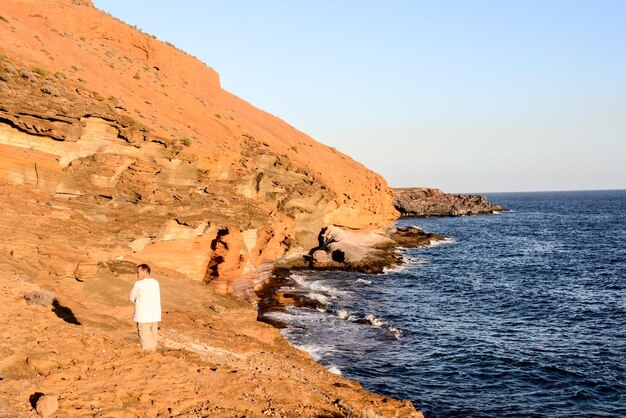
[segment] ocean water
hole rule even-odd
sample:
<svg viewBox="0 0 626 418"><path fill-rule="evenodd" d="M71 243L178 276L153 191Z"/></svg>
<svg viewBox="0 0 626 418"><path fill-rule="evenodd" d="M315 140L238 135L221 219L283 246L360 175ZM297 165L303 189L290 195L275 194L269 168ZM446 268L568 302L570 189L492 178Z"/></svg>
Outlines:
<svg viewBox="0 0 626 418"><path fill-rule="evenodd" d="M429 248L404 250L405 265L378 276L343 272L292 272L282 288L314 301L318 306L293 307L265 314L288 325L282 332L291 343L304 349L329 370L360 381L367 390L411 401L429 417L503 417L626 416L626 191L599 191L595 192L515 193L488 195L490 200L511 210L500 214L454 218L402 219L397 225L412 225L448 236L448 241Z"/></svg>

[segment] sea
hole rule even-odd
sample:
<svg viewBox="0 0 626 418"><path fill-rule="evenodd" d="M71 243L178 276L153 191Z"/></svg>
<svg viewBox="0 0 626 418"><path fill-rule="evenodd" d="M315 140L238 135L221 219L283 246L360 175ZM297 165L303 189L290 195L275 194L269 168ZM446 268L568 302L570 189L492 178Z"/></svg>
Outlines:
<svg viewBox="0 0 626 418"><path fill-rule="evenodd" d="M264 313L268 318L286 325L280 332L294 345L310 353L313 358L334 373L359 381L366 390L400 399L408 399L429 418L450 417L565 417L573 416L626 417L626 190L610 191L503 193L486 195L490 201L507 209L499 214L461 217L400 219L397 226L414 226L446 236L446 240L426 248L400 249L404 264L376 276L351 272L292 271L281 284L282 290L298 294L316 303Z"/></svg>

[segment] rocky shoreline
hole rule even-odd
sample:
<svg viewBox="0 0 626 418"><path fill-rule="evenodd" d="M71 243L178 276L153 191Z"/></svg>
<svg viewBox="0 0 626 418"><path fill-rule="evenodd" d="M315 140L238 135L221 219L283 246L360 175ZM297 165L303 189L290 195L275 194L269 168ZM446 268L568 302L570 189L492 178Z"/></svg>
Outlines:
<svg viewBox="0 0 626 418"><path fill-rule="evenodd" d="M388 268L392 268L401 264L403 260L402 254L398 252L398 248L413 248L426 247L437 241L441 241L446 238L436 233L426 232L416 227L397 227L389 236L384 238L377 235L369 237L362 234L352 234L334 228L329 227L320 232L319 239L319 245L311 250L301 260L288 263L277 263L270 278L256 291L258 312L258 320L270 324L279 329L286 327L282 322L269 318L264 314L274 311L283 311L289 306L317 308L324 308L320 301L312 299L294 292L280 290L288 286L292 281L289 277L291 273L304 270L327 270L348 271L370 274L381 274Z"/></svg>
<svg viewBox="0 0 626 418"><path fill-rule="evenodd" d="M501 206L490 203L485 196L479 195L470 195L448 194L438 189L428 188L394 188L393 206L400 212L401 217L434 217L457 216L475 215L484 214L492 214L505 210Z"/></svg>
<svg viewBox="0 0 626 418"><path fill-rule="evenodd" d="M421 417L412 404L367 392L356 382L332 375L303 352L289 345L277 329L257 321L256 292L267 279L273 267L337 269L378 272L400 260L393 249L404 241L429 242L437 237L415 231L393 232L397 213L392 204L392 192L383 178L334 148L321 143L221 88L219 74L198 59L97 9L90 0L50 0L38 3L36 15L29 0L5 0L0 18L0 191L2 215L0 222L0 322L0 417L31 417L40 393L59 407L55 416L137 417L271 416L290 417ZM162 288L162 344L156 354L140 352L128 297L137 263L149 263ZM32 305L26 295L51 295Z"/></svg>
<svg viewBox="0 0 626 418"><path fill-rule="evenodd" d="M396 247L414 248L428 246L434 241L445 240L443 236L433 233L426 232L416 227L397 227L385 235L374 233L357 233L331 226L322 228L318 236L318 245L309 250L303 257L284 261L279 260L276 264L276 268L323 270L336 270L351 271L372 274L382 273L385 268L392 267L402 262L402 257L395 252Z"/></svg>

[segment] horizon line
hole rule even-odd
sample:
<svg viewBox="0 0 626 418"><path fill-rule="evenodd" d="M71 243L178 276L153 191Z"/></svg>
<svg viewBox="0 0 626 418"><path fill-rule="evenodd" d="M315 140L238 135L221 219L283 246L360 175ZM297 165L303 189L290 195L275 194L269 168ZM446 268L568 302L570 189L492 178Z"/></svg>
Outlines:
<svg viewBox="0 0 626 418"><path fill-rule="evenodd" d="M588 192L611 191L626 191L626 188L586 189L564 189L528 190L490 191L482 191L462 192L454 191L450 192L440 188L434 187L423 187L419 186L411 187L399 187L389 186L390 188L395 189L409 189L413 188L432 189L437 189L442 191L447 194L477 195L482 194L492 194L515 193L548 193L571 192Z"/></svg>

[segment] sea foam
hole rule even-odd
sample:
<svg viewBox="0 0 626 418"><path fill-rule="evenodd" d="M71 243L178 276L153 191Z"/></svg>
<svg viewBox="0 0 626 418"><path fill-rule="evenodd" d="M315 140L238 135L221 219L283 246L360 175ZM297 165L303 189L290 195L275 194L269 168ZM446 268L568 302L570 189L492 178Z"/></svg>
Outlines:
<svg viewBox="0 0 626 418"><path fill-rule="evenodd" d="M393 338L397 340L401 338L403 335L403 331L393 326L390 327L389 328L389 333Z"/></svg>
<svg viewBox="0 0 626 418"><path fill-rule="evenodd" d="M319 280L308 280L307 276L300 274L296 273L292 273L289 277L292 279L302 288L310 290L314 292L322 292L335 297L340 295L345 292L331 286L326 285Z"/></svg>
<svg viewBox="0 0 626 418"><path fill-rule="evenodd" d="M346 310L339 310L337 314L340 320L345 320L349 317L350 313Z"/></svg>
<svg viewBox="0 0 626 418"><path fill-rule="evenodd" d="M350 312L346 310L341 310L337 312L337 315L339 319L354 322L358 320L358 317Z"/></svg>
<svg viewBox="0 0 626 418"><path fill-rule="evenodd" d="M294 344L297 348L306 352L311 356L311 358L317 362L321 360L323 355L325 351L322 347L313 345L306 344L302 345L296 345Z"/></svg>
<svg viewBox="0 0 626 418"><path fill-rule="evenodd" d="M426 247L428 248L437 247L437 246L449 244L454 244L458 242L453 238L446 238L442 240L433 241Z"/></svg>
<svg viewBox="0 0 626 418"><path fill-rule="evenodd" d="M307 297L320 303L325 305L328 304L328 297L322 294L313 292L311 292L306 295Z"/></svg>
<svg viewBox="0 0 626 418"><path fill-rule="evenodd" d="M367 314L364 319L368 321L371 325L377 328L381 327L385 322L384 320L377 318L372 314Z"/></svg>
<svg viewBox="0 0 626 418"><path fill-rule="evenodd" d="M384 274L397 273L408 270L419 264L425 264L430 263L430 259L422 258L416 258L404 255L402 263L393 267L387 267L383 269Z"/></svg>
<svg viewBox="0 0 626 418"><path fill-rule="evenodd" d="M341 376L342 374L341 370L334 364L330 364L327 368L328 371L336 375Z"/></svg>

